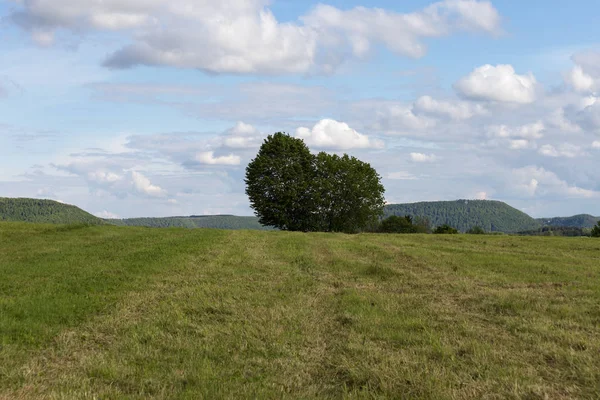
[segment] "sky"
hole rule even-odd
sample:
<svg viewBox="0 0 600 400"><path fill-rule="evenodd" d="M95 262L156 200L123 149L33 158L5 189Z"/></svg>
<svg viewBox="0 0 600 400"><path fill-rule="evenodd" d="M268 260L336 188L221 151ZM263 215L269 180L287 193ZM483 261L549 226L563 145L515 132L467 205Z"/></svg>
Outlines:
<svg viewBox="0 0 600 400"><path fill-rule="evenodd" d="M583 213L600 215L600 29L598 0L548 1L536 0L349 1L265 0L0 0L0 197L46 198L76 205L98 216L114 218L212 214L252 215L244 185L245 168L269 133L282 131L303 139L314 152L347 153L371 164L381 175L388 203L465 199L501 200L535 217L565 216Z"/></svg>

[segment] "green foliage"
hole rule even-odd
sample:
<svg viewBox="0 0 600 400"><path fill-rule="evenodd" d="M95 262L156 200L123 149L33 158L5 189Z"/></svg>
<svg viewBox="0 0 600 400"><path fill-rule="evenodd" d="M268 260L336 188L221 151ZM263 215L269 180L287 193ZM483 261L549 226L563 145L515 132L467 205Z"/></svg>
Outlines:
<svg viewBox="0 0 600 400"><path fill-rule="evenodd" d="M262 225L273 226L283 230L296 231L309 231L314 230L315 226L314 216L317 211L317 206L313 201L314 193L311 189L311 183L315 180L314 157L303 141L283 133L279 132L266 138L255 159L250 162L246 169L246 193L249 198L251 206L255 211Z"/></svg>
<svg viewBox="0 0 600 400"><path fill-rule="evenodd" d="M0 198L0 221L12 221L63 224L71 224L78 223L95 225L104 224L103 220L92 215L74 206L65 204L50 200L33 199L23 198Z"/></svg>
<svg viewBox="0 0 600 400"><path fill-rule="evenodd" d="M426 202L407 204L397 204L387 205L384 210L384 216L396 215L401 216L406 215L428 217L431 225L436 226L447 224L454 227L460 231L465 232L474 226L478 226L487 232L497 232L514 233L522 231L537 229L541 227L540 223L526 214L502 202L483 200L459 200L455 201L435 202Z"/></svg>
<svg viewBox="0 0 600 400"><path fill-rule="evenodd" d="M445 224L436 228L433 232L435 234L457 234L459 233L458 230L446 224Z"/></svg>
<svg viewBox="0 0 600 400"><path fill-rule="evenodd" d="M312 233L124 228L109 226L56 226L0 222L0 399L441 399L465 400L491 397L502 399L597 399L600 379L600 349L598 241L547 237L478 236L412 235L345 235Z"/></svg>
<svg viewBox="0 0 600 400"><path fill-rule="evenodd" d="M184 228L207 228L236 230L240 229L263 230L272 230L273 228L261 225L256 217L246 217L227 215L217 215L213 216L200 216L178 217L152 218L136 218L111 220L107 220L108 223L119 226L134 226L158 228L171 228L175 227Z"/></svg>
<svg viewBox="0 0 600 400"><path fill-rule="evenodd" d="M545 227L535 230L520 232L517 234L524 236L554 236L573 237L590 236L591 229L587 228L574 227L554 226L545 226Z"/></svg>
<svg viewBox="0 0 600 400"><path fill-rule="evenodd" d="M313 202L318 205L315 217L317 221L314 231L355 233L375 223L382 212L385 201L383 196L384 188L377 173L369 164L344 154L342 157L321 152L316 156L315 165L316 177L311 186L315 191Z"/></svg>
<svg viewBox="0 0 600 400"><path fill-rule="evenodd" d="M321 231L354 233L367 228L375 222L382 212L384 204L384 188L376 171L368 164L347 155L340 156L323 153L313 156L303 141L283 133L277 133L266 138L256 157L249 164L246 170L246 192L261 224L289 231Z"/></svg>
<svg viewBox="0 0 600 400"><path fill-rule="evenodd" d="M417 233L417 228L413 224L412 217L408 216L403 217L397 216L391 216L382 220L379 228L379 232L386 233Z"/></svg>
<svg viewBox="0 0 600 400"><path fill-rule="evenodd" d="M465 233L470 234L480 234L478 235L484 234L486 233L484 229L478 226L475 226L471 228Z"/></svg>
<svg viewBox="0 0 600 400"><path fill-rule="evenodd" d="M595 217L591 215L585 214L582 214L569 217L543 218L537 219L542 225L550 227L561 227L584 228L593 228L597 222L600 222L600 217Z"/></svg>
<svg viewBox="0 0 600 400"><path fill-rule="evenodd" d="M592 229L591 234L592 237L600 237L600 222L598 222L596 226Z"/></svg>

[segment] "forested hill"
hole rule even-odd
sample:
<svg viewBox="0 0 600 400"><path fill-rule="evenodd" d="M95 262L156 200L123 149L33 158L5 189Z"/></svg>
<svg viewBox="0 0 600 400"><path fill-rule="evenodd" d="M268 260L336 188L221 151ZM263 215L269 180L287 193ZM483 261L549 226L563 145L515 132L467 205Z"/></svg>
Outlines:
<svg viewBox="0 0 600 400"><path fill-rule="evenodd" d="M75 206L49 200L21 198L0 198L0 221L17 221L41 223L64 224L84 223L97 225L106 223L103 220L90 214Z"/></svg>
<svg viewBox="0 0 600 400"><path fill-rule="evenodd" d="M385 209L385 216L395 215L400 216L409 215L415 217L425 217L429 219L432 227L447 224L463 232L473 227L478 226L489 232L500 232L513 233L541 228L541 223L528 215L502 202L486 200L458 200L456 201L424 202L405 204L395 204L387 205Z"/></svg>
<svg viewBox="0 0 600 400"><path fill-rule="evenodd" d="M107 220L108 223L120 226L137 226L162 228L171 227L194 228L236 229L267 230L271 229L260 224L257 217L244 217L229 215L215 215L213 216L168 217L162 218L138 218L111 220Z"/></svg>
<svg viewBox="0 0 600 400"><path fill-rule="evenodd" d="M551 227L565 227L588 228L592 228L600 221L600 217L595 217L591 215L586 214L582 214L569 217L541 218L537 220L543 225Z"/></svg>

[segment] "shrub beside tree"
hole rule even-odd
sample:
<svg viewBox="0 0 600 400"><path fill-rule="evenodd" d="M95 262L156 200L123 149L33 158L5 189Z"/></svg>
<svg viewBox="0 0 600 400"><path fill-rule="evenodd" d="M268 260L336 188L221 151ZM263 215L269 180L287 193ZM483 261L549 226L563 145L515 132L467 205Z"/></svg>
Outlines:
<svg viewBox="0 0 600 400"><path fill-rule="evenodd" d="M321 231L354 233L374 225L382 213L385 204L384 191L380 176L369 164L347 155L340 156L323 153L314 156L303 141L280 132L269 136L262 145L255 159L250 162L246 170L246 192L253 208L261 224L289 231Z"/></svg>
<svg viewBox="0 0 600 400"><path fill-rule="evenodd" d="M384 233L416 233L417 229L413 224L412 216L399 217L401 216L390 216L382 221L379 227L379 232Z"/></svg>
<svg viewBox="0 0 600 400"><path fill-rule="evenodd" d="M445 224L436 228L433 233L436 234L457 234L459 233L458 230L446 224Z"/></svg>

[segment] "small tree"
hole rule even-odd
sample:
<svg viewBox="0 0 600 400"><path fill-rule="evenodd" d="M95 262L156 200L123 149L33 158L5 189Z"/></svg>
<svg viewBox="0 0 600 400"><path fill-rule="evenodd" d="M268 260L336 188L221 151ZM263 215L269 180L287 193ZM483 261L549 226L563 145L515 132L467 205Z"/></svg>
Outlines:
<svg viewBox="0 0 600 400"><path fill-rule="evenodd" d="M592 229L591 234L592 237L599 237L600 239L600 221L599 221L596 226Z"/></svg>
<svg viewBox="0 0 600 400"><path fill-rule="evenodd" d="M484 229L478 226L474 226L465 233L470 234L484 234L486 233Z"/></svg>
<svg viewBox="0 0 600 400"><path fill-rule="evenodd" d="M433 233L436 234L457 234L459 233L458 230L446 224L445 224L441 226L440 226L435 229Z"/></svg>

